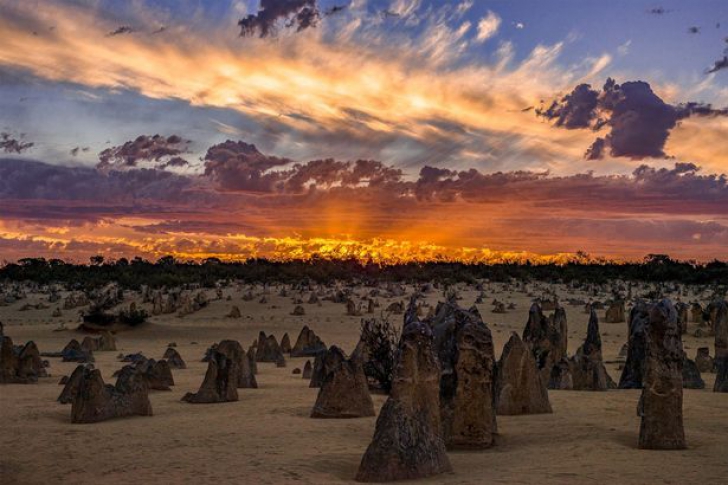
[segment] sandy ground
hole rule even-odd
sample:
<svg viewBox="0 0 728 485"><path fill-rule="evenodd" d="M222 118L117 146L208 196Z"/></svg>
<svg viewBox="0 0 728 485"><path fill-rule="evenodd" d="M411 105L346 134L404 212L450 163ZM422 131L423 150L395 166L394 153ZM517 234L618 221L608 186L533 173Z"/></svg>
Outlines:
<svg viewBox="0 0 728 485"><path fill-rule="evenodd" d="M147 326L117 334L118 352L96 352L96 365L109 383L113 372L123 366L116 354L142 351L147 357L160 358L169 342L175 342L189 369L173 371L176 385L171 392L151 391L154 415L83 425L70 424L70 406L57 403L59 377L70 373L76 365L51 358L50 376L33 385L0 385L0 484L200 483L352 483L362 455L372 438L376 418L345 420L318 420L308 417L318 391L290 371L302 367L306 359L289 359L287 368L277 368L272 364L258 364L258 389L241 389L239 403L196 405L179 402L184 393L198 390L207 365L199 361L208 345L224 338L239 339L246 349L261 329L279 338L288 331L293 344L303 324L309 324L329 345L336 344L351 352L357 341L360 317L346 317L344 305L325 302L320 306L305 304L307 316L291 317L292 299L270 294L268 304L242 301L240 291L230 289L233 301L219 300L200 311L182 318L172 315L153 317ZM498 418L500 437L497 447L481 452L450 452L454 472L420 481L424 483L470 484L491 483L528 484L612 483L629 484L664 483L714 485L728 481L728 395L711 393L714 375L704 374L707 390L685 390L684 411L688 450L667 452L637 450L639 420L635 412L639 391L582 392L550 391L554 414ZM77 323L76 310L66 311L61 318L50 318L52 309L18 312L19 306L42 299L32 295L28 299L0 309L0 319L16 344L33 339L42 351L60 350L70 339L84 337L74 331L53 332L63 320L71 329ZM531 300L526 294L502 291L494 284L480 310L493 333L498 357L511 331L522 332ZM601 324L605 361L616 360L619 349L626 340L626 324ZM585 336L587 317L581 306L567 306L570 354L574 352ZM685 348L692 359L698 346L709 346L713 352L712 338L685 337ZM517 303L517 309L505 314L490 313L492 298ZM478 294L474 291L463 291L461 305L469 307ZM242 319L224 318L233 303L241 308ZM606 367L616 381L620 374L615 363ZM373 396L377 410L383 404L384 396ZM427 299L434 304L441 295L432 293ZM585 295L568 293L561 287L561 297Z"/></svg>

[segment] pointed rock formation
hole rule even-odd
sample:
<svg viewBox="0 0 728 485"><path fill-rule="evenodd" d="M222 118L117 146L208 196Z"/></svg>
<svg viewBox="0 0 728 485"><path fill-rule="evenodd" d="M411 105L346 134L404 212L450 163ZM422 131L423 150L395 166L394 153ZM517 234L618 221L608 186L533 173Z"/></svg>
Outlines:
<svg viewBox="0 0 728 485"><path fill-rule="evenodd" d="M83 349L80 343L76 339L72 339L61 352L62 360L64 362L72 362L85 363L94 362L93 351Z"/></svg>
<svg viewBox="0 0 728 485"><path fill-rule="evenodd" d="M630 313L629 320L629 330L627 358L620 379L618 387L621 389L641 389L643 384L644 366L646 351L646 328L649 321L649 306L645 303L640 301L635 304Z"/></svg>
<svg viewBox="0 0 728 485"><path fill-rule="evenodd" d="M374 416L375 412L363 366L359 360L344 360L329 373L324 379L311 414L311 418L353 418Z"/></svg>
<svg viewBox="0 0 728 485"><path fill-rule="evenodd" d="M237 306L233 305L230 310L226 317L236 319L241 318L241 314L240 310Z"/></svg>
<svg viewBox="0 0 728 485"><path fill-rule="evenodd" d="M546 385L537 369L536 362L531 352L516 333L512 333L511 337L504 347L498 366L497 391L497 414L502 415L543 414L552 412Z"/></svg>
<svg viewBox="0 0 728 485"><path fill-rule="evenodd" d="M232 340L222 340L217 347L217 351L223 353L229 359L235 362L237 367L237 388L258 388L257 381L253 372L250 359L238 341Z"/></svg>
<svg viewBox="0 0 728 485"><path fill-rule="evenodd" d="M539 305L534 302L529 311L529 318L523 333L523 341L531 350L533 354L543 381L548 383L554 367L563 359L567 357L568 333L568 327L565 309L560 306L556 306L554 313L551 317L545 317Z"/></svg>
<svg viewBox="0 0 728 485"><path fill-rule="evenodd" d="M640 400L639 412L641 419L639 449L682 449L686 447L683 425L683 393L682 370L684 355L676 312L669 299L650 306L646 337L646 352L644 386Z"/></svg>
<svg viewBox="0 0 728 485"><path fill-rule="evenodd" d="M37 347L33 341L29 341L23 346L14 347L11 337L5 336L0 336L0 384L23 384L36 383L39 377L46 377L47 373L43 364L40 358L40 354Z"/></svg>
<svg viewBox="0 0 728 485"><path fill-rule="evenodd" d="M316 356L313 365L309 387L314 388L321 387L327 375L347 359L347 358L343 350L336 346L331 346L328 350L320 351Z"/></svg>
<svg viewBox="0 0 728 485"><path fill-rule="evenodd" d="M105 384L99 370L82 367L82 372L76 393L72 403L71 418L72 423L93 423L115 418L135 415L152 416L152 410L148 395L147 383L143 376L130 368L119 376L115 386Z"/></svg>
<svg viewBox="0 0 728 485"><path fill-rule="evenodd" d="M441 433L439 393L440 368L433 349L432 333L428 326L420 322L413 322L405 327L399 346L398 359L395 367L392 390L378 417L373 439L363 457L355 479L361 482L379 482L423 478L452 470Z"/></svg>
<svg viewBox="0 0 728 485"><path fill-rule="evenodd" d="M82 364L77 366L69 377L67 377L63 390L56 400L62 404L71 404L76 396L80 384L83 379L85 369L92 370L94 368L93 364Z"/></svg>
<svg viewBox="0 0 728 485"><path fill-rule="evenodd" d="M440 391L440 402L443 437L448 448L455 449L479 449L492 447L497 430L495 406L495 379L496 375L493 343L491 333L475 307L468 310L459 307L453 298L445 303L439 304L434 317L429 323L433 331L435 347L441 366ZM417 322L416 306L413 298L407 311L406 322Z"/></svg>
<svg viewBox="0 0 728 485"><path fill-rule="evenodd" d="M714 359L710 355L710 351L709 347L701 347L697 349L696 354L695 362L699 372L703 373L707 373L714 372Z"/></svg>
<svg viewBox="0 0 728 485"><path fill-rule="evenodd" d="M170 368L179 369L186 369L187 367L185 362L179 353L176 349L172 347L168 347L163 356L163 357L169 364Z"/></svg>
<svg viewBox="0 0 728 485"><path fill-rule="evenodd" d="M281 349L277 341L273 335L267 336L262 330L259 335L256 352L256 362L276 363L280 361L283 357Z"/></svg>
<svg viewBox="0 0 728 485"><path fill-rule="evenodd" d="M283 336L281 340L280 345L281 350L285 355L285 353L290 354L291 352L291 346L289 334L286 331Z"/></svg>
<svg viewBox="0 0 728 485"><path fill-rule="evenodd" d="M625 312L624 301L618 301L612 302L606 311L605 318L605 323L620 323L625 322Z"/></svg>
<svg viewBox="0 0 728 485"><path fill-rule="evenodd" d="M682 374L683 376L683 388L688 389L705 389L705 383L701 376L701 374L695 362L687 357L686 353L684 357ZM678 323L678 331L680 327Z"/></svg>
<svg viewBox="0 0 728 485"><path fill-rule="evenodd" d="M307 360L304 366L304 368L302 372L302 379L306 379L310 380L312 376L312 365L310 360Z"/></svg>
<svg viewBox="0 0 728 485"><path fill-rule="evenodd" d="M181 400L192 403L216 403L223 402L238 401L237 383L239 378L238 375L238 365L236 361L227 357L226 354L215 349L211 352L207 371L202 385L197 393L187 393Z"/></svg>
<svg viewBox="0 0 728 485"><path fill-rule="evenodd" d="M313 357L323 350L326 350L326 346L322 340L308 326L304 326L301 331L290 353L291 357Z"/></svg>
<svg viewBox="0 0 728 485"><path fill-rule="evenodd" d="M605 391L611 388L616 388L616 385L608 374L604 365L602 357L602 347L598 319L595 309L592 308L587 330L587 335L584 343L570 360L573 383L573 390Z"/></svg>

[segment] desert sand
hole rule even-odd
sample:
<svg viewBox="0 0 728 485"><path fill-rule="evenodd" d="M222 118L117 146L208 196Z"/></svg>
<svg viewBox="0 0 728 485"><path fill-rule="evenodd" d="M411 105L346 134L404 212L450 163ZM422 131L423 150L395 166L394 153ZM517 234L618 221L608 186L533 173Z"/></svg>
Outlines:
<svg viewBox="0 0 728 485"><path fill-rule="evenodd" d="M282 297L272 288L267 303L241 300L242 288L228 288L221 299L182 319L173 314L152 317L144 326L116 333L118 352L95 352L96 364L107 383L113 383L112 373L123 366L116 355L141 351L149 358L161 358L169 342L174 342L189 368L173 371L175 385L170 392L150 391L154 416L113 420L94 424L70 424L70 406L57 403L60 376L69 375L77 365L50 358L49 378L41 378L38 384L0 386L0 484L90 483L245 483L268 484L295 483L351 483L373 434L376 417L344 420L317 420L309 417L319 389L312 389L292 369L303 368L306 358L287 358L287 367L258 363L258 389L239 389L240 400L232 403L193 405L179 401L185 393L197 391L208 365L200 361L209 345L224 339L237 339L247 348L261 330L280 339L286 331L294 342L303 324L309 325L328 345L337 344L350 353L358 341L361 317L345 316L345 305L322 301L321 305L305 304L306 316L292 316L292 297ZM491 483L528 484L610 483L631 484L665 483L702 485L724 483L728 478L728 395L711 392L714 374L703 374L706 390L684 390L684 420L688 449L681 451L647 451L638 449L639 420L636 411L640 390L597 392L549 391L554 414L498 417L499 438L495 447L479 452L448 452L454 472L418 481L422 483L472 484ZM16 344L33 339L42 352L61 350L71 338L82 339L84 335L72 329L78 325L78 310L66 310L61 317L51 318L53 309L18 311L23 304L41 301L45 295L29 295L28 299L0 308L0 321ZM479 310L493 333L497 358L512 331L522 333L533 298L491 283ZM599 310L604 357L612 379L619 381L617 356L627 337L627 323L604 324L604 310ZM565 305L568 318L570 355L583 342L588 316L582 306ZM699 346L713 347L713 337L696 338L692 334L696 324L691 323L683 344L691 359ZM490 313L493 298L517 304L505 314ZM463 286L459 305L469 308L479 293ZM590 298L586 295L557 286L562 301L569 297ZM240 319L225 318L232 305L240 307ZM433 305L444 297L436 290L425 298ZM381 408L386 396L373 395L375 410ZM406 298L380 299L383 307ZM70 330L54 331L62 322ZM389 317L401 325L402 315Z"/></svg>

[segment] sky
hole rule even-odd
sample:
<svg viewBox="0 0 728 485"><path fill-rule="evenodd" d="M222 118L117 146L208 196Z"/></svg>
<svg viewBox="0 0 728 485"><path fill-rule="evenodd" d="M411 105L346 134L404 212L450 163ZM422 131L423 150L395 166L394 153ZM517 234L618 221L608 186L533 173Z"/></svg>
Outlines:
<svg viewBox="0 0 728 485"><path fill-rule="evenodd" d="M728 4L725 0L642 1L534 0L24 0L0 0L0 262L40 256L83 262L91 256L156 258L169 254L185 259L349 257L386 262L437 259L494 262L506 260L563 261L578 257L637 260L652 252L698 261L728 258Z"/></svg>

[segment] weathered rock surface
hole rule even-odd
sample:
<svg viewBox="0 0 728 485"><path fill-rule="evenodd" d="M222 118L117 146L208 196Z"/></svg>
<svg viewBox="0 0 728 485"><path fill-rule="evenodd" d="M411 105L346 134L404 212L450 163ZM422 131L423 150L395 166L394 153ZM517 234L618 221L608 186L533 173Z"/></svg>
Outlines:
<svg viewBox="0 0 728 485"><path fill-rule="evenodd" d="M256 353L256 362L276 363L285 358L284 357L279 344L273 335L267 336L262 330L259 335Z"/></svg>
<svg viewBox="0 0 728 485"><path fill-rule="evenodd" d="M408 479L417 479L451 471L452 467L446 453L445 443L441 433L439 393L440 368L433 349L432 333L428 326L419 322L412 322L405 327L400 343L392 390L378 417L373 440L365 452L355 479L362 482L379 482Z"/></svg>
<svg viewBox="0 0 728 485"><path fill-rule="evenodd" d="M475 307L468 310L460 308L452 298L448 302L439 304L433 318L428 322L433 331L435 347L441 366L440 391L440 402L443 437L448 448L455 449L479 449L492 447L497 430L495 404L495 379L496 375L493 343L491 333ZM407 311L407 321L417 322L416 309L413 299Z"/></svg>
<svg viewBox="0 0 728 485"><path fill-rule="evenodd" d="M543 380L548 383L554 366L567 356L568 328L566 313L563 307L557 306L552 317L546 317L538 304L534 302L529 311L529 319L523 333L523 341L532 351Z"/></svg>
<svg viewBox="0 0 728 485"><path fill-rule="evenodd" d="M169 364L170 368L177 369L186 369L187 367L185 362L179 353L176 349L172 347L168 347L164 353L163 357Z"/></svg>
<svg viewBox="0 0 728 485"><path fill-rule="evenodd" d="M670 300L663 300L658 303L650 306L646 337L646 352L644 386L640 400L639 411L641 418L639 447L643 449L682 449L686 447L683 425L683 396L682 369L684 357L680 331L677 322L677 314Z"/></svg>
<svg viewBox="0 0 728 485"><path fill-rule="evenodd" d="M343 350L336 346L332 346L327 350L322 351L317 354L314 360L309 387L314 388L321 387L326 376L347 359L347 358Z"/></svg>
<svg viewBox="0 0 728 485"><path fill-rule="evenodd" d="M547 388L538 369L533 355L517 334L513 333L504 348L498 365L496 414L505 415L536 414L552 413Z"/></svg>
<svg viewBox="0 0 728 485"><path fill-rule="evenodd" d="M301 331L290 353L292 357L313 357L322 350L326 350L326 346L322 340L308 326L304 326Z"/></svg>
<svg viewBox="0 0 728 485"><path fill-rule="evenodd" d="M311 418L353 418L375 416L374 406L372 401L362 363L357 360L345 360L332 370L324 379L311 414Z"/></svg>
<svg viewBox="0 0 728 485"><path fill-rule="evenodd" d="M646 328L649 321L649 308L647 304L640 301L632 308L629 318L629 329L627 358L620 379L618 387L621 389L642 389L644 370L644 364L646 353Z"/></svg>
<svg viewBox="0 0 728 485"><path fill-rule="evenodd" d="M61 404L71 404L73 401L78 391L79 386L84 376L85 369L92 370L93 368L93 364L81 364L76 367L69 377L67 377L64 387L57 399Z"/></svg>
<svg viewBox="0 0 728 485"><path fill-rule="evenodd" d="M257 388L258 384L252 369L250 358L238 341L232 340L222 340L217 347L217 351L223 353L229 359L235 362L237 367L237 388Z"/></svg>
<svg viewBox="0 0 728 485"><path fill-rule="evenodd" d="M569 359L573 383L573 390L602 391L617 387L607 372L603 362L601 336L600 337L598 318L595 309L592 308L588 325L586 338L583 345L579 348L574 356Z"/></svg>
<svg viewBox="0 0 728 485"><path fill-rule="evenodd" d="M72 404L71 419L72 423L92 423L116 418L136 415L147 416L152 416L152 408L149 400L147 383L143 376L132 369L121 374L114 386L105 384L99 370L82 367L82 375Z"/></svg>
<svg viewBox="0 0 728 485"><path fill-rule="evenodd" d="M197 393L187 393L181 400L192 403L216 403L223 402L238 401L237 383L239 378L238 375L239 370L237 362L229 357L224 353L214 349L210 354L207 371L200 389Z"/></svg>
<svg viewBox="0 0 728 485"><path fill-rule="evenodd" d="M47 377L47 372L40 358L40 354L36 345L32 340L21 346L14 346L11 338L7 336L0 336L0 384L4 383L11 384L23 384L36 383L39 377Z"/></svg>

